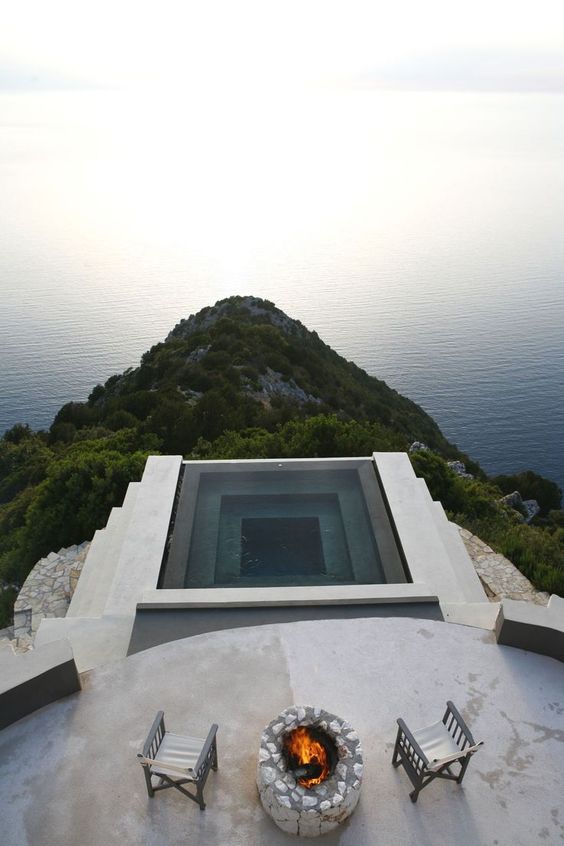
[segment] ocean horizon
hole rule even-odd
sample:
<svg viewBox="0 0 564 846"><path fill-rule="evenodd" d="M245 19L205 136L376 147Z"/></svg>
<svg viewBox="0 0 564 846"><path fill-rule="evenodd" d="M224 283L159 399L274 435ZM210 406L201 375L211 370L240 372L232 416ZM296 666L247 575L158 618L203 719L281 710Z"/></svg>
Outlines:
<svg viewBox="0 0 564 846"><path fill-rule="evenodd" d="M19 422L46 429L64 402L85 400L95 384L138 364L140 356L189 314L232 294L263 296L319 334L336 351L425 408L448 438L493 474L531 469L564 485L564 241L564 94L416 93L346 89L318 91L216 112L207 104L180 101L174 91L156 92L142 98L121 92L0 93L0 327L0 432Z"/></svg>

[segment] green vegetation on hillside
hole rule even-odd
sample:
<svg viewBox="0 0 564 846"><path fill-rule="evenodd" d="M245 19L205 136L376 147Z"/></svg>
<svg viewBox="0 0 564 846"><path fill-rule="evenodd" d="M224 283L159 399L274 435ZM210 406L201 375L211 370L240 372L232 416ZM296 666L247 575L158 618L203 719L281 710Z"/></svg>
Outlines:
<svg viewBox="0 0 564 846"><path fill-rule="evenodd" d="M560 510L547 511L548 504L531 526L524 524L518 512L499 503L502 492L493 480L466 479L456 475L440 457L424 450L414 454L411 458L416 474L424 478L434 499L440 500L449 517L485 541L495 550L503 554L523 572L538 589L564 596L564 513ZM532 474L538 480L554 485L536 474ZM561 492L556 503L560 506Z"/></svg>
<svg viewBox="0 0 564 846"><path fill-rule="evenodd" d="M8 624L15 591L36 561L53 550L90 538L106 521L112 507L121 504L128 482L139 479L148 454L171 453L193 458L319 457L368 455L373 451L406 450L413 441L424 441L433 450L415 453L412 459L416 472L425 478L434 498L439 499L452 517L511 558L539 588L564 594L564 531L558 486L533 473L488 480L479 467L446 440L433 420L421 408L335 353L314 334L263 299L232 297L178 324L164 343L157 344L143 356L140 365L95 387L87 402L70 402L59 410L49 431L34 433L27 426L15 425L0 440L0 626ZM535 527L519 524L519 515L496 502L508 487L540 501L543 511ZM446 459L461 459L477 478L469 480L455 475L447 466Z"/></svg>
<svg viewBox="0 0 564 846"><path fill-rule="evenodd" d="M112 506L121 503L129 482L140 479L147 456L158 451L158 439L128 429L100 437L85 438L65 447L48 445L48 437L43 433L34 433L26 427L13 427L0 441L0 579L2 585L20 585L35 562L49 552L91 537L96 529L104 526Z"/></svg>
<svg viewBox="0 0 564 846"><path fill-rule="evenodd" d="M201 437L211 442L226 432L257 426L273 432L279 423L320 413L338 414L340 418L377 422L393 436L403 436L404 445L417 439L446 454L458 455L457 451L448 443L431 417L414 403L344 359L299 323L288 318L271 304L262 300L254 300L254 310L250 310L243 299L234 297L215 306L216 321L212 323L213 309L205 309L200 320L194 318L178 325L165 342L156 345L143 355L140 366L97 386L92 392L87 403L68 402L58 413L50 430L50 443L70 444L84 431L118 430L127 427L158 436L164 453L188 454Z"/></svg>

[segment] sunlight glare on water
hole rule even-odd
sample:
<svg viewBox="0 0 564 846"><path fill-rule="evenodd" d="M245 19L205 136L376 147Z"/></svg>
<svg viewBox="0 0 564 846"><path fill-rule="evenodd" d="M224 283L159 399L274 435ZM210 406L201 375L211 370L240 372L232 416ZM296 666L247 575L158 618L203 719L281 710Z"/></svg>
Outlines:
<svg viewBox="0 0 564 846"><path fill-rule="evenodd" d="M562 376L564 369L564 244L560 233L564 212L564 108L561 94L390 93L348 88L272 91L265 85L245 92L230 90L201 98L174 89L145 91L0 95L0 282L2 339L0 427L4 428L19 420L46 427L62 402L85 398L95 383L136 363L146 348L163 339L178 320L226 295L250 293L266 297L316 331L339 352L421 404L452 439L494 472L530 467L563 481L564 471L558 434L564 427Z"/></svg>

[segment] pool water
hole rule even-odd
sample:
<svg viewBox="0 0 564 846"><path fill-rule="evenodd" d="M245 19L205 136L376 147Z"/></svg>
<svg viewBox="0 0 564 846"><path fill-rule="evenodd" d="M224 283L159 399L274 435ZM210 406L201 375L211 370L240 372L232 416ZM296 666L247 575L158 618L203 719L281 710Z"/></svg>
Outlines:
<svg viewBox="0 0 564 846"><path fill-rule="evenodd" d="M186 462L176 515L172 526L169 552L161 573L160 588L258 587L403 582L407 579L371 459L281 462Z"/></svg>

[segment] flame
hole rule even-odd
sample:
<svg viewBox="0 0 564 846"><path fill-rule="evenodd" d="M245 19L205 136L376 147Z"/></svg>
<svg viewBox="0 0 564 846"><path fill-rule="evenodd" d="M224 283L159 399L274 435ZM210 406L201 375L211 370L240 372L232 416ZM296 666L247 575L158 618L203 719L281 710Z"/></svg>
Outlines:
<svg viewBox="0 0 564 846"><path fill-rule="evenodd" d="M322 768L319 776L314 778L304 777L298 779L298 783L303 786L309 788L320 783L326 779L330 770L328 756L326 749L322 743L316 739L311 730L303 725L288 734L284 741L284 748L291 768L295 769L308 764L317 764Z"/></svg>

